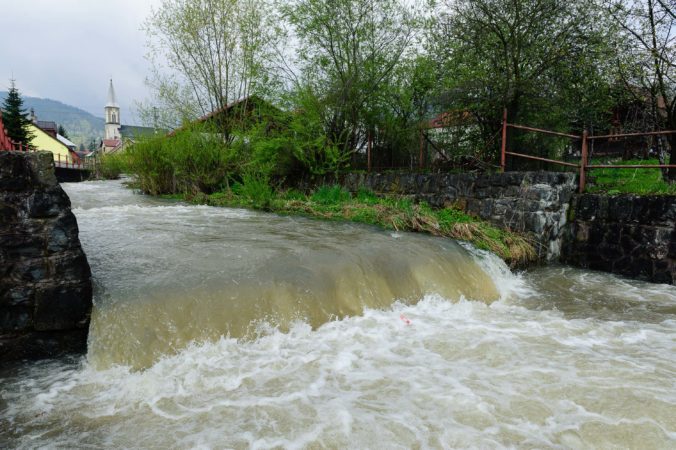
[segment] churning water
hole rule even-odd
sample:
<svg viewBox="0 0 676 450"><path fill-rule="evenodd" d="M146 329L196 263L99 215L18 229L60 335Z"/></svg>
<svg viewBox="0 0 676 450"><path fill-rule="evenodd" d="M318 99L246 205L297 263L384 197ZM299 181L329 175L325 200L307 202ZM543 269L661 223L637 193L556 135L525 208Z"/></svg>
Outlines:
<svg viewBox="0 0 676 450"><path fill-rule="evenodd" d="M676 287L623 280L609 275L558 267L538 269L513 276L499 259L448 240L348 224L331 223L230 209L191 206L137 196L116 182L66 184L79 223L81 238L95 277L96 291L87 357L14 365L0 370L0 447L111 448L586 448L676 448Z"/></svg>

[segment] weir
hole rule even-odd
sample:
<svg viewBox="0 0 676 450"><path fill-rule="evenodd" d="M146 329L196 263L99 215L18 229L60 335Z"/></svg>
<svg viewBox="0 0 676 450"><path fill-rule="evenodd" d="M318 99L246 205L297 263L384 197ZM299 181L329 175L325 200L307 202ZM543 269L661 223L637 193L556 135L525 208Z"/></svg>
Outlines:
<svg viewBox="0 0 676 450"><path fill-rule="evenodd" d="M418 234L386 232L368 226L340 224L231 209L191 206L145 199L119 187L113 193L114 205L101 207L96 192L100 183L69 185L82 232L81 237L97 275L99 295L92 317L88 359L95 367L102 369L121 364L138 369L150 367L160 358L180 351L193 342L212 342L222 336L253 339L266 327L287 331L298 321L316 328L330 321L363 314L364 310L389 308L396 301L412 305L428 294L437 294L454 302L463 298L490 303L500 298L498 288L473 255L456 242Z"/></svg>

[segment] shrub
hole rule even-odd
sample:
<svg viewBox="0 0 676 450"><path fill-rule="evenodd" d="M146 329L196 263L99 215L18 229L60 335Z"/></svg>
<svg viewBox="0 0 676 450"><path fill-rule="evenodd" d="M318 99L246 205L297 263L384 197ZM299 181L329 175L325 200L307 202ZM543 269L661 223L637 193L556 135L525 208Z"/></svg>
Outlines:
<svg viewBox="0 0 676 450"><path fill-rule="evenodd" d="M137 142L126 151L127 169L137 177L141 189L145 192L151 194L181 193L194 194L201 192L209 194L227 184L227 178L235 163L233 153L220 134L207 127L200 126L178 131L172 136L155 136Z"/></svg>
<svg viewBox="0 0 676 450"><path fill-rule="evenodd" d="M247 172L242 177L242 183L236 183L233 187L233 192L249 200L252 206L257 209L269 210L274 194L272 187L270 185L269 178L264 174L252 172Z"/></svg>
<svg viewBox="0 0 676 450"><path fill-rule="evenodd" d="M104 154L98 157L97 166L97 171L96 175L98 178L109 179L117 179L122 173L126 171L126 159L124 153L116 153L114 154Z"/></svg>

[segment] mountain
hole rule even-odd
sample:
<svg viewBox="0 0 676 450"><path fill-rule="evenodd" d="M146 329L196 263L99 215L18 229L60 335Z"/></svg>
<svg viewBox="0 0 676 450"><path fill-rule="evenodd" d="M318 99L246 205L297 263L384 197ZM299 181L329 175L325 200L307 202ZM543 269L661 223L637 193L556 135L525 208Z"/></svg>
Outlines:
<svg viewBox="0 0 676 450"><path fill-rule="evenodd" d="M22 96L26 110L29 111L33 108L38 119L44 121L53 121L62 126L66 131L70 140L78 145L82 143L87 147L91 139L96 139L97 141L103 137L104 127L104 119L95 116L81 109L55 100ZM0 106L8 94L6 91L0 91Z"/></svg>

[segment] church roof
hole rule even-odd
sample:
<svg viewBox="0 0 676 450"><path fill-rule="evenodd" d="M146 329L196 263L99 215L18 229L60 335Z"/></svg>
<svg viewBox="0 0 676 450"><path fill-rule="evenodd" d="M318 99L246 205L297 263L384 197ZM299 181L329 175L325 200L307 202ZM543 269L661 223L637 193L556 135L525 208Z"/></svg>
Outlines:
<svg viewBox="0 0 676 450"><path fill-rule="evenodd" d="M105 147L116 147L121 144L121 140L117 139L103 139L102 142Z"/></svg>
<svg viewBox="0 0 676 450"><path fill-rule="evenodd" d="M107 102L106 107L119 107L119 106L116 101L116 98L112 80L111 78L110 81L108 93L108 98Z"/></svg>
<svg viewBox="0 0 676 450"><path fill-rule="evenodd" d="M121 125L119 129L120 135L125 138L136 139L146 136L150 136L156 134L157 130L152 127L147 127L127 125Z"/></svg>

